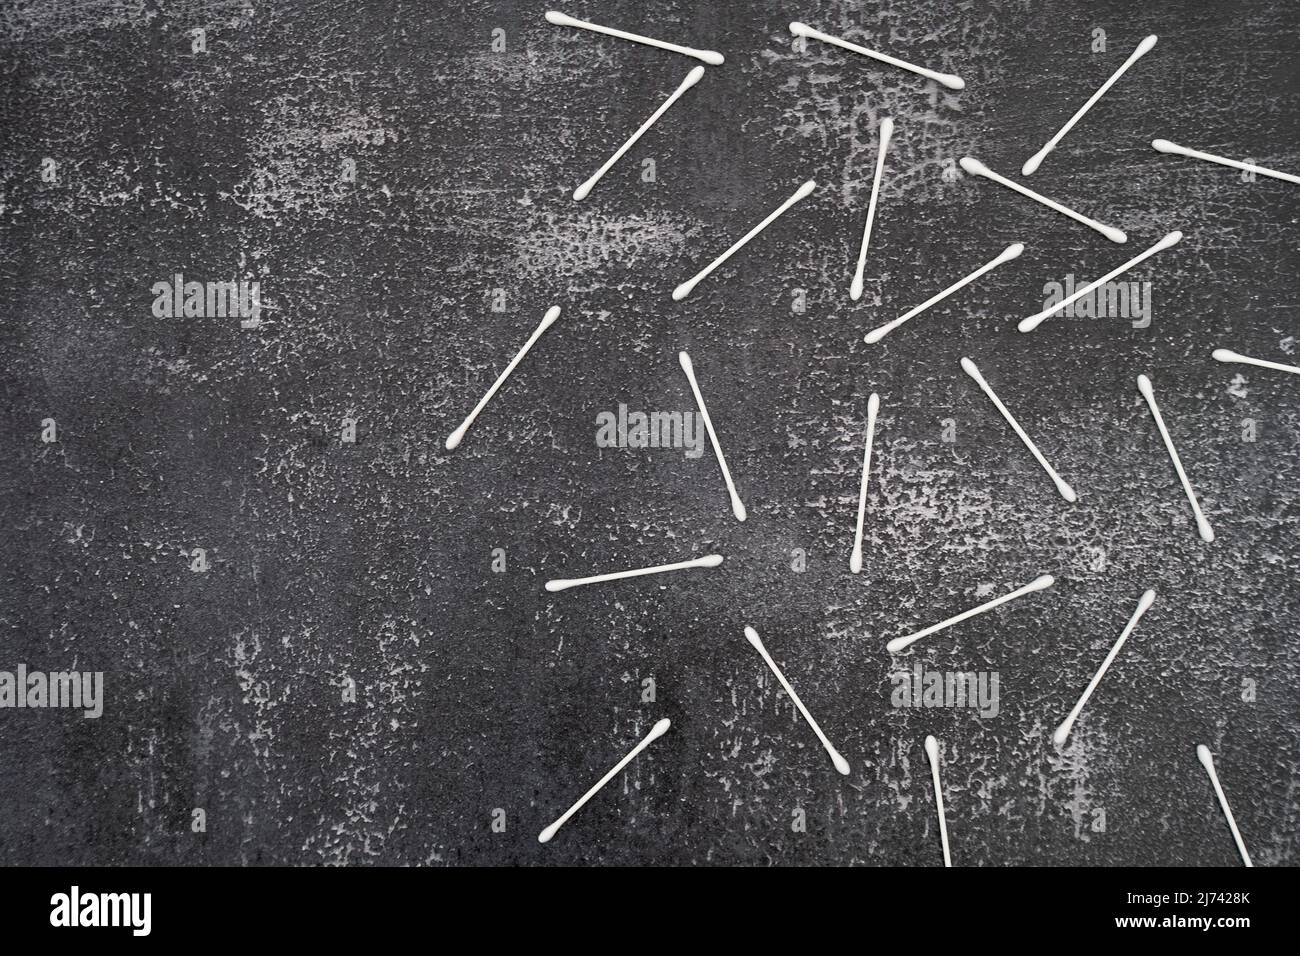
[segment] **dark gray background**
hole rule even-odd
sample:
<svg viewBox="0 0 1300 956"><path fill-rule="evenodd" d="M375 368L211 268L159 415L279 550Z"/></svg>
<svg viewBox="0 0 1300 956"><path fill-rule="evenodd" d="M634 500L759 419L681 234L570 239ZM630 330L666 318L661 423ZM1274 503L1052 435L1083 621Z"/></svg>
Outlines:
<svg viewBox="0 0 1300 956"><path fill-rule="evenodd" d="M1208 743L1257 864L1291 864L1297 856L1297 550L1300 384L1292 377L1213 362L1212 347L1296 363L1298 188L1151 151L1153 136L1298 172L1300 6L1282 2L620 3L565 5L565 12L727 54L580 204L569 195L682 80L694 60L545 23L542 3L6 3L0 13L0 339L4 417L0 668L105 670L107 702L98 722L64 711L0 711L0 860L6 863L641 863L938 865L941 861L923 735L942 739L949 828L957 865L1236 864L1237 853L1193 746ZM1048 572L1058 586L921 642L904 662L1001 674L1001 714L983 721L968 710L893 710L885 642ZM600 410L691 410L677 349L689 349L751 520L733 521L713 457L595 447ZM1014 322L1042 307L1046 281L1099 276L1176 227L1188 237L1130 277L1153 282L1154 323L1058 318L1023 336ZM942 175L967 152L1011 176L1151 31L1162 39L1064 141L1029 184L1131 234L1124 248L986 181ZM198 280L260 279L267 309L260 330L231 319L154 319L150 286L176 272ZM791 18L967 79L960 94L817 42L792 51ZM681 304L668 294L811 176L821 187ZM672 561L715 550L728 557L721 569L545 594L545 579ZM872 174L879 117L896 120L862 302L846 297ZM1219 539L1205 546L1133 379L1146 371ZM1148 586L1160 594L1058 754L1049 739ZM1082 499L1067 505L957 363L972 357ZM860 338L1019 240L1027 254L872 347ZM863 575L848 573L867 393L882 394ZM441 445L553 302L565 310L453 454ZM741 633L754 625L854 772L841 779ZM663 715L674 727L544 847L535 837ZM360 417L358 444L339 444L345 415ZM188 570L196 546L214 563L206 575ZM39 442L44 417L59 421L58 443ZM59 162L59 183L40 181L43 157ZM207 54L190 52L194 27L207 29ZM507 550L508 573L489 572L495 547ZM192 808L207 811L207 833L190 832ZM658 182L639 181L643 158L656 159ZM641 680L654 677L658 701L640 703Z"/></svg>

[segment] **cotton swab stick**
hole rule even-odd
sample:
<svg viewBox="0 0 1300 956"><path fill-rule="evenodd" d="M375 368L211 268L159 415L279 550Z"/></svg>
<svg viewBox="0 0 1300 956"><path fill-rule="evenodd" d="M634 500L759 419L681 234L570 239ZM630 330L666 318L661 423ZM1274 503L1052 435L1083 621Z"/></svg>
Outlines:
<svg viewBox="0 0 1300 956"><path fill-rule="evenodd" d="M1072 503L1077 500L1077 494L1073 490L1046 460L1037 447L991 388L976 365L969 358L963 357L960 363L962 368L980 387L1001 413L1008 423L1047 473L1064 499Z"/></svg>
<svg viewBox="0 0 1300 956"><path fill-rule="evenodd" d="M1033 331L1049 317L1067 306L1161 251L1177 244L1183 237L1182 232L1176 230L1166 235L1142 253L1093 282L1077 290L1071 295L1041 312L1021 320L1018 326L1019 332L1026 333Z"/></svg>
<svg viewBox="0 0 1300 956"><path fill-rule="evenodd" d="M746 521L747 511L737 492L719 442L693 371L693 364L689 356L684 350L679 355L679 362L688 379L716 456L730 499L733 513L738 521Z"/></svg>
<svg viewBox="0 0 1300 956"><path fill-rule="evenodd" d="M1212 754L1204 744L1197 746L1197 754L1198 758L1207 771L1219 802L1226 818L1240 854L1246 867L1253 867L1253 863L1249 855L1218 777L1214 764Z"/></svg>
<svg viewBox="0 0 1300 956"><path fill-rule="evenodd" d="M932 770L932 779L935 796L945 867L952 867L947 833L939 765L939 745L934 735L928 735L925 739L924 745Z"/></svg>
<svg viewBox="0 0 1300 956"><path fill-rule="evenodd" d="M652 742L665 733L670 728L670 719L664 718L656 722L647 735L624 757L560 817L540 832L538 839L539 843L547 843L553 838L558 830L603 787L622 770Z"/></svg>
<svg viewBox="0 0 1300 956"><path fill-rule="evenodd" d="M799 187L795 193L738 241L692 278L676 287L672 294L673 301L680 301L690 294L696 285L729 259L734 254L793 205L807 196L816 188L816 181L808 180Z"/></svg>
<svg viewBox="0 0 1300 956"><path fill-rule="evenodd" d="M583 200L604 175L637 141L683 94L697 83L705 73L704 68L697 66L691 70L679 86L642 125L588 180L574 190L573 200Z"/></svg>
<svg viewBox="0 0 1300 956"><path fill-rule="evenodd" d="M957 90L965 89L965 82L956 75L946 74L923 68L827 34L796 21L789 24L790 32L795 35L816 39L914 73L935 81L950 89Z"/></svg>
<svg viewBox="0 0 1300 956"><path fill-rule="evenodd" d="M851 769L849 764L830 742L771 657L755 629L747 625L744 629L745 636L751 645L757 650L816 735L830 757L837 771L843 775L848 775Z"/></svg>
<svg viewBox="0 0 1300 956"><path fill-rule="evenodd" d="M715 66L722 65L725 59L722 54L712 51L696 49L650 38L577 19L556 11L547 11L544 15L546 20L555 25L568 26L595 32L681 54L695 58L707 64Z"/></svg>
<svg viewBox="0 0 1300 956"><path fill-rule="evenodd" d="M868 344L874 344L894 329L956 292L998 266L1019 256L1023 253L1025 246L1018 242L1010 245L995 258L952 285L901 316L869 332L863 339Z"/></svg>
<svg viewBox="0 0 1300 956"><path fill-rule="evenodd" d="M1220 362L1245 364L1273 370L1296 374L1300 374L1300 367L1248 357L1227 349L1218 348L1213 351L1212 357Z"/></svg>
<svg viewBox="0 0 1300 956"><path fill-rule="evenodd" d="M858 574L862 569L864 520L874 431L879 407L879 395L873 392L868 398L866 436L862 478L859 496L855 539L850 561L851 573Z"/></svg>
<svg viewBox="0 0 1300 956"><path fill-rule="evenodd" d="M1199 504L1157 405L1151 381L1147 375L1139 375L1137 381L1139 390L1147 402L1193 510L1200 537L1206 542L1212 542L1215 537L1214 533Z"/></svg>
<svg viewBox="0 0 1300 956"><path fill-rule="evenodd" d="M1021 175L1030 176L1037 170L1046 156L1058 145L1060 141L1133 64L1155 46L1158 40L1157 35L1150 35L1143 39L1134 51L1118 69L1087 101L1073 116L1037 153L1024 163Z"/></svg>
<svg viewBox="0 0 1300 956"><path fill-rule="evenodd" d="M574 587L620 579L693 568L714 568L723 563L724 557L719 554L711 554L695 559L662 565L571 579L553 579L546 582L544 586L548 592L557 592Z"/></svg>
<svg viewBox="0 0 1300 956"><path fill-rule="evenodd" d="M1160 152L1180 155L1247 171L1288 182L1300 184L1300 177L1253 164L1242 162L1181 146L1164 139L1155 139L1151 144L1153 148Z"/></svg>
<svg viewBox="0 0 1300 956"><path fill-rule="evenodd" d="M547 312L537 328L460 426L449 435L445 442L446 449L450 451L458 447L467 431L487 404L500 388L511 373L545 331L558 319L561 309L557 306L552 306Z"/></svg>
<svg viewBox="0 0 1300 956"><path fill-rule="evenodd" d="M1057 747L1063 747L1078 716L1142 616L1152 605L1156 597L1155 590L1148 589L1141 597L1137 607L1124 629L1079 699L1066 718L1053 733L1053 741Z"/></svg>
<svg viewBox="0 0 1300 956"><path fill-rule="evenodd" d="M1123 231L1099 222L1004 177L988 168L985 164L968 156L960 159L959 164L963 170L969 174L983 177L1021 194L1077 221L1100 233L1112 241L1121 244L1127 242L1127 236Z"/></svg>
<svg viewBox="0 0 1300 956"><path fill-rule="evenodd" d="M873 182L856 269L851 283L850 298L856 302L861 296L863 291L863 278L867 252L874 220L885 157L893 131L893 120L886 116L880 121L878 153Z"/></svg>
<svg viewBox="0 0 1300 956"><path fill-rule="evenodd" d="M916 641L960 622L1030 593L1051 587L1056 581L1051 574L1044 574L1033 581L1003 596L907 636L892 639L885 646L890 653L896 653L906 648Z"/></svg>

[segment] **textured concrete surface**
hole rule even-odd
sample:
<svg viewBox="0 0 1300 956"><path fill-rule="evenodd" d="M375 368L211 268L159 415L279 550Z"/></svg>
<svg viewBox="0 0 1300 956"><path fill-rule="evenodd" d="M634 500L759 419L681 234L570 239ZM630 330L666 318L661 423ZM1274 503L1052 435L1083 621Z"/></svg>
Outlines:
<svg viewBox="0 0 1300 956"><path fill-rule="evenodd" d="M373 864L606 863L939 865L941 858L923 736L938 736L956 865L1236 864L1236 850L1193 747L1207 743L1257 864L1294 864L1297 854L1300 381L1210 359L1214 346L1296 364L1300 189L1150 150L1153 137L1300 172L1300 8L1284 2L619 3L562 6L567 13L727 54L579 204L569 195L688 73L691 59L545 23L542 4L115 2L7 2L0 11L0 333L3 415L0 669L104 671L104 713L0 709L0 862ZM886 642L1046 573L1057 586L920 642L898 664L1000 675L999 713L894 707ZM750 518L733 520L712 453L597 447L601 411L694 409L675 352L688 348ZM1151 284L1152 320L1057 317L1027 336L1014 323L1043 307L1047 282L1095 278L1177 227L1187 239L1127 277ZM1037 190L1130 232L1123 247L994 185L953 171L968 152L1010 176L1151 32L1162 38L1027 181ZM154 316L152 286L178 273L193 281L260 281L262 319ZM793 46L792 18L966 79L962 93L824 45ZM811 176L821 186L680 304L668 294ZM970 355L1081 498L1067 505L957 362ZM1219 540L1204 545L1134 378L1146 371ZM727 555L722 568L546 594L544 580L672 561L713 551ZM1148 586L1160 593L1059 752L1049 740ZM1019 240L1028 252L874 346L860 338ZM883 116L896 121L861 302L847 296ZM751 623L854 770L841 778L741 633ZM882 395L862 575L848 573L867 397ZM553 303L565 310L452 454L441 445ZM543 847L535 837L664 715L674 726Z"/></svg>

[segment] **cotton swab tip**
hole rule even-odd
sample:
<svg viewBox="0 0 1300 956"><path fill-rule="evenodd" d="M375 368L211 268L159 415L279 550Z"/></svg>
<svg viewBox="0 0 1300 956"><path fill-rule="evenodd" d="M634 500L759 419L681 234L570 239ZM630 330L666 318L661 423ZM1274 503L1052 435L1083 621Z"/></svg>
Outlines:
<svg viewBox="0 0 1300 956"><path fill-rule="evenodd" d="M1118 244L1123 244L1127 242L1127 235L1120 229L1102 224L1099 224L1099 231L1109 239Z"/></svg>
<svg viewBox="0 0 1300 956"><path fill-rule="evenodd" d="M1067 718L1053 733L1052 738L1054 745L1059 748L1063 747L1068 737L1073 725L1073 720Z"/></svg>
<svg viewBox="0 0 1300 956"><path fill-rule="evenodd" d="M738 498L733 500L732 505L733 516L739 521L744 522L747 518L747 510L744 504Z"/></svg>
<svg viewBox="0 0 1300 956"><path fill-rule="evenodd" d="M810 179L803 183L795 193L791 201L801 200L806 197L815 190L817 184L815 180Z"/></svg>
<svg viewBox="0 0 1300 956"><path fill-rule="evenodd" d="M1140 599L1138 607L1138 614L1145 613L1153 604L1156 597L1156 591L1153 589L1149 589L1143 593Z"/></svg>
<svg viewBox="0 0 1300 956"><path fill-rule="evenodd" d="M962 169L969 174L983 176L990 172L989 168L984 164L973 157L966 156L959 159L959 164Z"/></svg>
<svg viewBox="0 0 1300 956"><path fill-rule="evenodd" d="M647 735L644 741L649 742L654 740L661 736L670 728L671 722L669 718L662 718L655 724Z"/></svg>
<svg viewBox="0 0 1300 956"><path fill-rule="evenodd" d="M546 11L543 16L547 21L555 25L560 25L564 26L573 25L579 22L568 16L558 11Z"/></svg>
<svg viewBox="0 0 1300 956"><path fill-rule="evenodd" d="M1184 237L1183 232L1176 230L1167 234L1158 242L1152 248L1152 252L1164 250L1180 242Z"/></svg>
<svg viewBox="0 0 1300 956"><path fill-rule="evenodd" d="M680 301L689 295L695 286L695 281L687 281L676 287L671 294L674 301Z"/></svg>
<svg viewBox="0 0 1300 956"><path fill-rule="evenodd" d="M1198 744L1196 750L1198 759L1207 770L1213 771L1213 758L1211 753L1206 745Z"/></svg>
<svg viewBox="0 0 1300 956"><path fill-rule="evenodd" d="M847 761L838 751L833 748L829 748L830 755L833 763L837 771L842 775L848 776L851 771L850 765Z"/></svg>
<svg viewBox="0 0 1300 956"><path fill-rule="evenodd" d="M1141 394L1149 400L1154 400L1154 395L1152 383L1148 376L1144 374L1140 374L1137 379L1137 386Z"/></svg>
<svg viewBox="0 0 1300 956"><path fill-rule="evenodd" d="M679 362L682 368L688 375L693 374L693 364L687 352L683 351L679 351Z"/></svg>
<svg viewBox="0 0 1300 956"><path fill-rule="evenodd" d="M924 745L927 755L932 762L937 762L939 754L939 746L936 738L932 735L927 735L924 742Z"/></svg>
<svg viewBox="0 0 1300 956"><path fill-rule="evenodd" d="M450 451L456 449L463 439L466 432L465 428L461 426L451 433L445 441L445 448Z"/></svg>
<svg viewBox="0 0 1300 956"><path fill-rule="evenodd" d="M1199 535L1204 542L1209 543L1215 541L1215 534L1207 519L1202 515L1198 515L1196 519Z"/></svg>
<svg viewBox="0 0 1300 956"><path fill-rule="evenodd" d="M1155 149L1163 153L1175 153L1180 151L1177 145L1166 139L1153 139L1150 145Z"/></svg>
<svg viewBox="0 0 1300 956"><path fill-rule="evenodd" d="M1238 353L1227 349L1219 348L1212 351L1212 357L1216 360L1222 362L1237 362L1243 357Z"/></svg>
<svg viewBox="0 0 1300 956"><path fill-rule="evenodd" d="M763 648L763 644L757 632L752 626L746 625L744 628L745 635L750 644L757 649Z"/></svg>
<svg viewBox="0 0 1300 956"><path fill-rule="evenodd" d="M1054 476L1053 480L1058 491L1064 499L1071 503L1075 503L1078 497L1077 494L1070 485L1058 476Z"/></svg>
<svg viewBox="0 0 1300 956"><path fill-rule="evenodd" d="M981 379L981 374L977 366L967 357L961 357L960 364L962 368L968 375L977 380Z"/></svg>
<svg viewBox="0 0 1300 956"><path fill-rule="evenodd" d="M855 547L851 554L850 563L850 567L851 573L856 574L861 573L863 565L863 555L860 547Z"/></svg>
<svg viewBox="0 0 1300 956"><path fill-rule="evenodd" d="M1021 171L1023 176L1029 176L1036 172L1049 151L1045 149L1036 154L1024 163Z"/></svg>
<svg viewBox="0 0 1300 956"><path fill-rule="evenodd" d="M892 136L894 127L894 123L891 117L886 117L881 119L878 129L881 142L885 144Z"/></svg>
<svg viewBox="0 0 1300 956"><path fill-rule="evenodd" d="M701 567L711 568L720 566L724 560L723 554L711 554L705 556L698 560L698 566Z"/></svg>
<svg viewBox="0 0 1300 956"><path fill-rule="evenodd" d="M1008 246L1001 255L997 258L996 263L1001 263L1013 260L1022 255L1025 250L1025 245L1019 242L1015 242Z"/></svg>
<svg viewBox="0 0 1300 956"><path fill-rule="evenodd" d="M552 839L560 827L554 823L542 830L538 837L538 842L544 844L548 842Z"/></svg>
<svg viewBox="0 0 1300 956"><path fill-rule="evenodd" d="M1049 574L1044 574L1037 578L1026 587L1027 591L1036 591L1045 589L1054 585L1055 579L1053 575Z"/></svg>
<svg viewBox="0 0 1300 956"><path fill-rule="evenodd" d="M1158 35L1148 35L1140 43L1135 52L1136 55L1143 55L1151 50L1155 46L1158 41Z"/></svg>
<svg viewBox="0 0 1300 956"><path fill-rule="evenodd" d="M789 24L789 29L792 34L799 36L808 36L812 30L807 25L801 22L795 21Z"/></svg>
<svg viewBox="0 0 1300 956"><path fill-rule="evenodd" d="M869 396L867 406L867 411L869 416L877 416L879 409L880 401L878 393L873 392Z"/></svg>

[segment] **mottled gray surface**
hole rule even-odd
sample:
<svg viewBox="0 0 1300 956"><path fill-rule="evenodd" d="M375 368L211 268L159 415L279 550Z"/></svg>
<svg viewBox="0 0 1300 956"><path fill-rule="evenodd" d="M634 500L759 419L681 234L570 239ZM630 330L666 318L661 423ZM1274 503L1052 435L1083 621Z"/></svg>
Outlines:
<svg viewBox="0 0 1300 956"><path fill-rule="evenodd" d="M536 3L6 2L0 10L0 354L4 354L0 668L104 670L105 716L0 709L0 861L7 863L642 863L938 865L940 856L923 736L940 737L953 860L960 865L1235 864L1237 854L1193 745L1208 743L1257 864L1296 862L1300 380L1211 360L1215 345L1295 364L1300 189L1150 150L1153 136L1300 172L1300 7L1274 2L586 3L566 12L727 54L580 204L569 197L694 65L672 54L546 24ZM893 709L885 643L1049 571L1058 586L923 641L900 659L934 669L998 671L1001 713ZM735 522L711 454L596 448L595 416L604 409L691 410L676 350L688 348L751 519ZM1176 227L1188 237L1132 276L1153 283L1154 322L1056 317L1030 336L1014 330L1054 278L1095 278ZM966 152L1011 176L1150 31L1162 40L1068 136L1030 185L1130 232L1125 248L985 181L943 174ZM193 280L259 279L265 308L259 329L228 318L154 318L151 285L178 272ZM794 18L967 79L961 94L819 43L796 52L786 24ZM668 293L811 176L821 187L680 304ZM1049 739L1148 586L1160 594L1059 753ZM1204 545L1134 379L1147 371L1219 540ZM1082 499L1064 503L957 362L969 354ZM860 338L1019 240L1027 254L872 347ZM847 299L882 116L896 119L862 302ZM674 727L544 847L535 835L665 714ZM671 561L718 550L722 568L547 594L545 579ZM553 302L565 310L453 454L441 445ZM841 779L743 636L752 623L854 771ZM883 398L866 526L867 570L848 573L868 392ZM340 443L343 417L359 418L357 444ZM207 549L210 571L190 571L191 549ZM491 549L506 549L507 573L491 573ZM58 442L39 440L44 418L58 421Z"/></svg>

